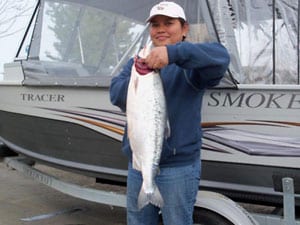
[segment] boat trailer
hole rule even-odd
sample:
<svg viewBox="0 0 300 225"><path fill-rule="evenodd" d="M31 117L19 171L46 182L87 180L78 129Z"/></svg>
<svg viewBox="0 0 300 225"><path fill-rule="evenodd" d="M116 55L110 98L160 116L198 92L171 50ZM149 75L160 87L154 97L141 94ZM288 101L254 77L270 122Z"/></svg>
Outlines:
<svg viewBox="0 0 300 225"><path fill-rule="evenodd" d="M295 194L295 189L299 194L300 190L298 185L295 186L293 178L287 177L282 178L283 206L283 216L269 214L249 213L237 203L233 201L225 196L218 193L207 191L199 191L197 197L195 207L203 208L211 211L218 215L223 217L233 225L300 225L300 221L296 220L295 207ZM126 208L126 195L114 192L89 188L63 181L53 176L34 168L31 160L29 160L25 157L21 156L14 156L12 157L5 157L4 162L8 167L14 169L27 176L56 190L74 197L90 201L113 206Z"/></svg>

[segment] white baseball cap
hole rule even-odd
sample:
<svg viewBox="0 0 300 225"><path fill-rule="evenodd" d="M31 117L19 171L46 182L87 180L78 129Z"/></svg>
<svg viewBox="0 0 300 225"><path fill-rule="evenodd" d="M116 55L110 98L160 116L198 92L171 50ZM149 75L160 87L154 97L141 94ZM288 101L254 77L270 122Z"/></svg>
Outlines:
<svg viewBox="0 0 300 225"><path fill-rule="evenodd" d="M173 2L165 1L163 1L153 6L150 12L150 14L146 21L147 22L149 22L154 16L158 15L162 15L167 16L173 18L181 18L185 20L186 22L186 17L183 8L179 5Z"/></svg>

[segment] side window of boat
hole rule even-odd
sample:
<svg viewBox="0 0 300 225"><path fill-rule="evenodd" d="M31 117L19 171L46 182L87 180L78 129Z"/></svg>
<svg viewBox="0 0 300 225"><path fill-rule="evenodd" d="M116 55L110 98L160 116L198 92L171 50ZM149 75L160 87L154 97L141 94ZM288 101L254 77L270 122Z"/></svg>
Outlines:
<svg viewBox="0 0 300 225"><path fill-rule="evenodd" d="M69 1L41 0L41 8L38 15L30 45L28 60L23 65L25 76L24 84L42 84L100 86L108 86L112 77L137 50L141 45L138 43L134 45L136 39L144 30L145 16L149 12L151 4L146 4L137 0L125 7L120 7L119 1ZM184 5L190 28L189 40L197 42L219 41L229 50L231 61L229 69L220 84L221 87L234 87L238 84L291 84L289 85L300 84L300 47L298 12L298 1L292 1L288 4L281 0L275 2L265 0L241 1L237 0L223 1L207 0L209 1L186 1Z"/></svg>
<svg viewBox="0 0 300 225"><path fill-rule="evenodd" d="M215 36L217 41L221 42L228 50L231 58L231 62L227 73L219 86L228 87L234 87L234 84L240 84L253 85L257 84L268 85L280 84L296 85L300 85L300 53L299 49L300 43L299 20L299 6L298 1L289 1L288 5L285 0L270 1L262 0L257 0L245 1L235 0L219 1L210 0L206 1L199 1L199 7L197 13L187 13L187 15L197 15L197 20L190 20L190 29L192 32L192 39L199 41L210 41ZM189 7L188 11L197 7Z"/></svg>
<svg viewBox="0 0 300 225"><path fill-rule="evenodd" d="M223 23L223 29L217 29L221 31L226 31L227 37L226 44L229 44L231 51L235 45L237 49L238 61L232 61L239 75L236 78L240 84L287 84L292 85L299 84L300 80L299 67L300 60L299 51L299 40L298 1L291 1L291 4L286 4L286 0L279 0L275 2L262 0L244 1L234 0L230 1L228 14L230 18L231 23L227 23L227 27L233 30L231 39L230 34L226 28L226 23ZM223 13L223 21L227 20ZM220 11L214 10L215 14ZM216 22L216 26L220 25Z"/></svg>
<svg viewBox="0 0 300 225"><path fill-rule="evenodd" d="M39 79L39 83L45 82L65 85L104 86L108 86L111 78L112 72L136 37L140 33L144 26L117 13L115 14L110 11L69 2L56 2L47 0L43 2L41 13L43 14L38 17L38 22L42 25L35 32L29 57L29 61L25 63L25 71L28 75L25 81L30 83L30 79L34 82ZM31 73L32 69L39 72ZM31 63L30 59L35 59Z"/></svg>

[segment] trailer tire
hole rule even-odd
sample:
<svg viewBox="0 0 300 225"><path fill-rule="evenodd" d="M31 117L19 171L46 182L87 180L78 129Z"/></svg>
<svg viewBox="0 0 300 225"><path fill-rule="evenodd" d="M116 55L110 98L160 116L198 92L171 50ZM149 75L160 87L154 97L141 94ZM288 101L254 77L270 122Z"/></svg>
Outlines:
<svg viewBox="0 0 300 225"><path fill-rule="evenodd" d="M1 142L0 143L0 157L3 158L1 157L13 156L17 156L18 154L10 149L5 145Z"/></svg>
<svg viewBox="0 0 300 225"><path fill-rule="evenodd" d="M205 209L197 207L195 207L194 212L193 218L194 222L194 225L235 225L219 214L210 210Z"/></svg>

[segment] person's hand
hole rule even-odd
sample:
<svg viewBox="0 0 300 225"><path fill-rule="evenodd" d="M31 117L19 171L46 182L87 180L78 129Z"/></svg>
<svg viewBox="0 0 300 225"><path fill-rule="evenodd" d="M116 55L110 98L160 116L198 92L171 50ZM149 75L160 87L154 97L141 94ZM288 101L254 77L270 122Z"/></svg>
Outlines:
<svg viewBox="0 0 300 225"><path fill-rule="evenodd" d="M153 69L149 67L148 66L145 62L145 59L141 58L137 56L134 59L134 65L137 72L141 75L145 75L153 71Z"/></svg>
<svg viewBox="0 0 300 225"><path fill-rule="evenodd" d="M167 50L166 46L160 46L158 47L154 47L149 54L143 61L149 68L156 69L160 69L166 66L169 62Z"/></svg>

